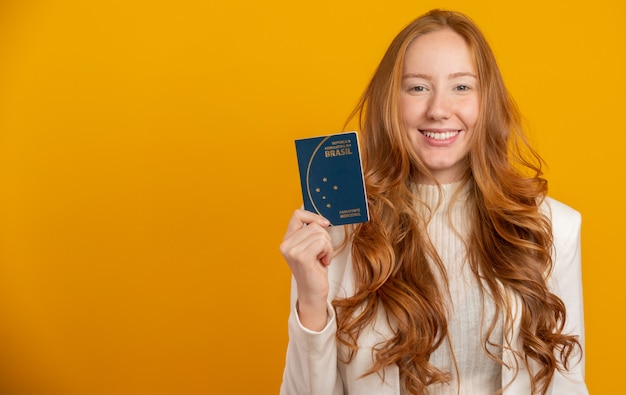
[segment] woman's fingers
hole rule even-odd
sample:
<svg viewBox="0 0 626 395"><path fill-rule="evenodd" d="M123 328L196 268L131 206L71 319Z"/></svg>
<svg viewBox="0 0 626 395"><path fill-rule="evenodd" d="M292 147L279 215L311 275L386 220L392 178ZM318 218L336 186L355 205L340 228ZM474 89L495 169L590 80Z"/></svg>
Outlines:
<svg viewBox="0 0 626 395"><path fill-rule="evenodd" d="M297 209L293 214L289 222L285 236L285 239L295 232L299 230L305 226L311 224L317 224L322 227L328 227L331 223L326 219L320 215L301 209Z"/></svg>
<svg viewBox="0 0 626 395"><path fill-rule="evenodd" d="M293 233L281 243L281 252L292 268L295 263L309 265L320 262L325 266L329 264L333 251L331 238L326 229L316 224L311 224Z"/></svg>
<svg viewBox="0 0 626 395"><path fill-rule="evenodd" d="M297 209L293 214L290 221L281 247L281 251L292 267L292 261L299 261L303 262L312 258L326 266L330 263L330 259L333 251L330 237L325 228L330 227L330 222L321 216L305 210Z"/></svg>
<svg viewBox="0 0 626 395"><path fill-rule="evenodd" d="M326 293L328 288L328 283L326 267L330 264L333 253L332 240L326 228L331 225L328 221L319 215L302 210L296 210L291 219L284 239L280 246L280 250L288 264L298 284L299 290L305 290L311 297L318 298Z"/></svg>
<svg viewBox="0 0 626 395"><path fill-rule="evenodd" d="M325 265L328 265L333 252L332 242L330 236L325 228L316 223L310 223L305 226L303 226L287 235L280 247L281 252L293 270L295 264L310 265L320 262Z"/></svg>

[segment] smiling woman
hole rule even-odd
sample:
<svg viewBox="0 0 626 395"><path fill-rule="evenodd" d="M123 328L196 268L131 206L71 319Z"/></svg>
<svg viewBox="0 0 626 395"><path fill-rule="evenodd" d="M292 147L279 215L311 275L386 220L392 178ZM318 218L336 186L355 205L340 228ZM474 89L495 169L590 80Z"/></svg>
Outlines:
<svg viewBox="0 0 626 395"><path fill-rule="evenodd" d="M520 117L506 90L493 55L478 27L463 13L434 10L412 21L392 42L368 86L356 111L363 115L362 134L365 181L371 220L363 224L329 228L329 222L316 214L296 209L280 248L294 276L286 363L281 394L357 395L484 394L526 395L531 394L588 394L584 378L584 329L581 288L580 213L547 196L547 182L542 176L539 156L524 157L532 148L517 149L521 132Z"/></svg>
<svg viewBox="0 0 626 395"><path fill-rule="evenodd" d="M532 142L550 166L544 168L552 196L578 209L584 218L582 247L585 301L587 383L592 394L621 394L626 338L618 321L621 306L626 305L626 261L622 249L626 219L621 184L626 133L596 133L620 129L626 82L626 1L606 0L589 2L426 0L330 0L306 1L192 0L170 1L138 0L0 0L0 395L118 395L277 394L285 365L290 271L277 248L294 207L302 204L293 139L339 131L395 34L415 16L435 7L455 8L471 16L483 29L495 53L507 85L519 105ZM371 153L370 194L406 174L383 166L403 155L383 148L389 139L381 139L381 154ZM411 147L406 126L395 112L382 121L393 121L394 141L404 138L404 153ZM475 146L468 157L488 175L495 156L475 156ZM481 110L503 101L488 101L481 86ZM394 254L393 245L375 249L380 257ZM380 90L371 96L390 103L401 96L388 97ZM328 267L333 280L342 266L335 262ZM428 169L415 154L411 162ZM355 117L348 130L359 129ZM371 231L387 232L379 223Z"/></svg>
<svg viewBox="0 0 626 395"><path fill-rule="evenodd" d="M402 92L399 99L401 117L413 149L426 168L439 183L448 183L461 180L467 167L466 158L469 151L474 128L477 122L479 113L480 92L472 54L468 45L463 37L451 30L446 29L432 32L421 37L410 44L406 52L404 59ZM418 182L429 182L429 177L421 177Z"/></svg>

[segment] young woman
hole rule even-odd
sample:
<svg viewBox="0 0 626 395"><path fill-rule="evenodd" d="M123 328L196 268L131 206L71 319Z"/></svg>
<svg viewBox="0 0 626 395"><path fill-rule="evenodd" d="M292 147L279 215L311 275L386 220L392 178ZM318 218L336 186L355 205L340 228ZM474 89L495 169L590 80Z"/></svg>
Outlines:
<svg viewBox="0 0 626 395"><path fill-rule="evenodd" d="M580 256L580 214L547 196L547 182L541 176L541 159L524 140L519 113L507 92L494 57L482 33L470 19L459 13L434 10L410 23L392 42L353 115L360 114L363 161L371 221L350 227L329 227L329 222L316 214L296 209L280 248L293 274L289 340L281 395L316 394L320 395L499 394L586 394Z"/></svg>

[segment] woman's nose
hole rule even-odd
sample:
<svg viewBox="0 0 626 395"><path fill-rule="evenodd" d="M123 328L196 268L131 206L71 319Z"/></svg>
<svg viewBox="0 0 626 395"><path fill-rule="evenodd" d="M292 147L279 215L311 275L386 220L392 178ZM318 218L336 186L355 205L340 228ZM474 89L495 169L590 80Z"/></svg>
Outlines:
<svg viewBox="0 0 626 395"><path fill-rule="evenodd" d="M442 93L438 92L434 92L431 97L428 104L427 113L428 118L436 120L449 118L451 114L451 104L447 97Z"/></svg>

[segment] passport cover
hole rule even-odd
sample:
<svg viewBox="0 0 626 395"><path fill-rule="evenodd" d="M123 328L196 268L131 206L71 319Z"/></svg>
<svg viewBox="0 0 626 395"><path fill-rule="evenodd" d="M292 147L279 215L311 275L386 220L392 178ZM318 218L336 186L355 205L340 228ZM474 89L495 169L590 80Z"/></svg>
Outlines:
<svg viewBox="0 0 626 395"><path fill-rule="evenodd" d="M358 140L357 132L346 132L332 135L301 139L295 141L302 192L305 209L323 216L330 221L332 225L343 225L369 221L369 214Z"/></svg>

